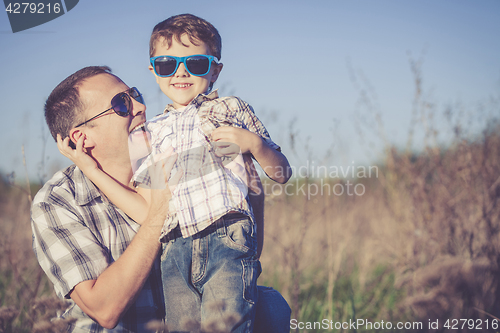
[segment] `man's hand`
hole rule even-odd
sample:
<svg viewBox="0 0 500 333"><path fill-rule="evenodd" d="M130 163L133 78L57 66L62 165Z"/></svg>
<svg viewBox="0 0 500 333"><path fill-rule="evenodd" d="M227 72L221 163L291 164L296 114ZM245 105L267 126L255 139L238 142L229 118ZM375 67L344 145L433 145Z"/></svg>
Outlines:
<svg viewBox="0 0 500 333"><path fill-rule="evenodd" d="M171 172L177 159L177 154L173 153L173 149L169 149L164 153L155 155L153 164L149 169L151 179L150 206L149 214L152 216L159 215L168 215L169 211L173 214L173 210L169 207L169 202L172 196L172 193L177 185L183 174L182 170L178 170L175 174L171 176Z"/></svg>
<svg viewBox="0 0 500 333"><path fill-rule="evenodd" d="M98 168L97 162L89 155L87 153L84 148L84 144L86 139L84 134L82 133L78 139L76 143L76 150L69 146L69 142L70 138L66 137L63 141L60 134L57 134L57 145L60 152L78 166L85 174L89 175L90 173Z"/></svg>

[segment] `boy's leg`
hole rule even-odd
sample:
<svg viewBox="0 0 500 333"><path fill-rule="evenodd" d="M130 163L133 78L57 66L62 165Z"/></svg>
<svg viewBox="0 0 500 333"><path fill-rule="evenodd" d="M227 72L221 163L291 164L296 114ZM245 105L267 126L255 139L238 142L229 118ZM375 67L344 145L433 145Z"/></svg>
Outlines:
<svg viewBox="0 0 500 333"><path fill-rule="evenodd" d="M205 237L194 239L193 256L193 284L203 293L201 308L202 326L206 331L223 330L234 332L252 332L255 313L255 307L258 297L256 281L260 271L260 263L256 257L256 238L254 226L248 217L241 214L229 214L215 222L216 230ZM199 256L199 261L194 257ZM210 253L208 257L208 248Z"/></svg>
<svg viewBox="0 0 500 333"><path fill-rule="evenodd" d="M166 323L170 332L197 332L201 321L201 295L191 284L191 265L192 245L193 241L192 237L186 238L179 237L168 242L164 247L161 264L162 279L166 314Z"/></svg>

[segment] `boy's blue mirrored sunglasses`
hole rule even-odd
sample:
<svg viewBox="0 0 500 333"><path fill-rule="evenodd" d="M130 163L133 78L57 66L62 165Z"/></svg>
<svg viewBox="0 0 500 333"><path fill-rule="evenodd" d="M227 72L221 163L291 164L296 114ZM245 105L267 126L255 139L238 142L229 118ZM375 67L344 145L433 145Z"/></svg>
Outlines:
<svg viewBox="0 0 500 333"><path fill-rule="evenodd" d="M210 72L212 61L219 65L219 61L214 56L208 55L192 55L184 57L164 56L150 57L151 65L154 69L156 75L160 77L168 77L173 75L177 70L180 63L183 63L188 73L194 76L204 76Z"/></svg>
<svg viewBox="0 0 500 333"><path fill-rule="evenodd" d="M117 94L112 98L111 103L111 108L104 111L74 127L79 127L93 120L107 112L112 110L118 115L122 117L129 116L132 104L130 97L134 98L138 102L145 105L144 99L138 89L133 87L125 91Z"/></svg>

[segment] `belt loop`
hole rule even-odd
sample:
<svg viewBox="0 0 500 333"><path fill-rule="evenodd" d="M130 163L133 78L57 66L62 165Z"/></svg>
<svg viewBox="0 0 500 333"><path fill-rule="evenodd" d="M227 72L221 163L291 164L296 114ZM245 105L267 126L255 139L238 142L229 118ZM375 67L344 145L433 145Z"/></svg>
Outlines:
<svg viewBox="0 0 500 333"><path fill-rule="evenodd" d="M222 217L215 221L217 232L217 234L219 238L225 237L227 235L226 228L226 224L224 218L225 217Z"/></svg>

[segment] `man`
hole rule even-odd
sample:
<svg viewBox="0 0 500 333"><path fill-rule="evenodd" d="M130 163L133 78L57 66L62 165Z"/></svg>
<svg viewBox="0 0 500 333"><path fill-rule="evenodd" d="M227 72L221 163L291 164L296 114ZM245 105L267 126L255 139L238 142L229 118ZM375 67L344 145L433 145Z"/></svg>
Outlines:
<svg viewBox="0 0 500 333"><path fill-rule="evenodd" d="M168 212L168 200L170 193L168 189L154 191L151 206L145 222L140 226L110 202L77 166L73 165L59 172L39 191L34 200L32 210L33 248L40 264L52 282L59 297L69 299L71 305L62 318L74 317L77 321L70 323L69 332L145 332L148 321L165 318L159 269L160 235L162 226ZM56 87L47 100L45 108L46 121L53 137L68 140L74 145L80 140L85 140L83 148L96 161L99 168L124 186L128 186L132 173L128 142L130 134L146 120L145 113L146 109L138 89L128 87L106 67L86 67L67 78ZM261 289L259 295L261 299L258 304L256 331L277 331L276 325L287 326L290 313L285 301L272 290ZM164 164L167 172L174 162L174 158L168 158Z"/></svg>

